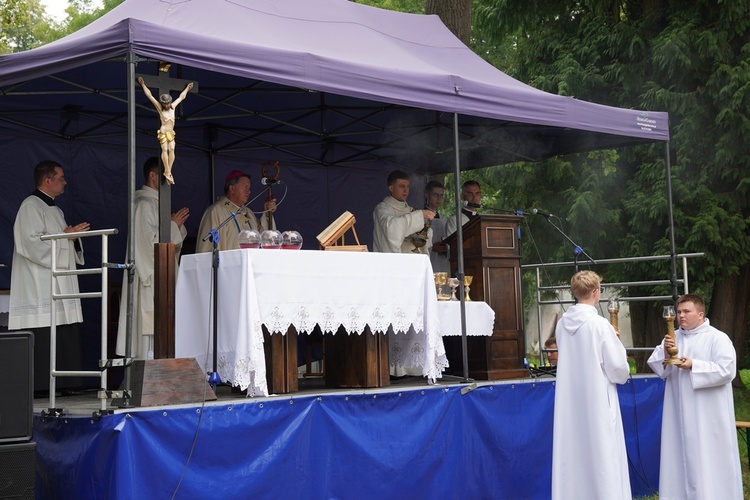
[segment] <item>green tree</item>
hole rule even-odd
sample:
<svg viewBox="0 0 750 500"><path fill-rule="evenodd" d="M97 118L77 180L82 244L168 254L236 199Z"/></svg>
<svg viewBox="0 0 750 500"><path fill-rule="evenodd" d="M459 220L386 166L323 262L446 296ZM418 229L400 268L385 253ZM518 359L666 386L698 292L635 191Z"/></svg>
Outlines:
<svg viewBox="0 0 750 500"><path fill-rule="evenodd" d="M508 0L478 0L476 23L494 41L516 40L512 76L546 91L615 106L668 111L671 119L671 151L677 252L707 252L691 269L691 289L711 299L708 314L713 324L729 334L741 355L748 326L750 275L750 245L748 195L750 161L744 151L744 139L750 131L750 5L709 0L637 2L586 1L552 2ZM662 144L620 151L610 178L616 183L596 199L589 182L558 190L566 203L559 211L576 230L599 234L616 243L609 256L641 256L668 252L666 181ZM634 303L634 330L649 333L636 340L642 345L656 344L663 331L659 310ZM549 191L559 179L548 178L549 167L535 166L528 180L528 194L519 194L520 201L529 202L535 193ZM647 270L629 269L630 279L644 279L649 275L669 276L670 270L664 264L652 264ZM587 157L580 156L570 161L577 180L588 180ZM593 169L589 174L603 178L608 171ZM672 293L662 288L655 293Z"/></svg>
<svg viewBox="0 0 750 500"><path fill-rule="evenodd" d="M54 22L45 16L45 11L39 0L0 0L0 53L9 53L27 50L46 42Z"/></svg>
<svg viewBox="0 0 750 500"><path fill-rule="evenodd" d="M357 3L364 4L383 9L418 14L424 14L424 0L351 0Z"/></svg>

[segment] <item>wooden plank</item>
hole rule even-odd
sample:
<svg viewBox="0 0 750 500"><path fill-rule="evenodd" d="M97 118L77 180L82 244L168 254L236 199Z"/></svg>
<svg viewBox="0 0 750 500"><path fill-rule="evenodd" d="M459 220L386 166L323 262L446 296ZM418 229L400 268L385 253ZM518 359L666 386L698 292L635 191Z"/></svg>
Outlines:
<svg viewBox="0 0 750 500"><path fill-rule="evenodd" d="M284 394L298 391L297 358L297 331L292 325L284 335L278 333L271 335L263 325L264 345L264 351L266 363L266 375L269 393L278 394Z"/></svg>
<svg viewBox="0 0 750 500"><path fill-rule="evenodd" d="M373 335L370 329L366 327L362 334L349 334L341 327L336 334L326 333L325 338L326 353L325 360L326 386L336 388L368 388L385 387L390 385L388 350L388 339L387 334L383 333Z"/></svg>
<svg viewBox="0 0 750 500"><path fill-rule="evenodd" d="M179 358L175 359L135 360L131 368L131 389L132 397L130 402L131 406L155 406L177 404L197 403L205 400L209 401L216 400L216 396L207 381L195 358Z"/></svg>
<svg viewBox="0 0 750 500"><path fill-rule="evenodd" d="M175 358L175 245L171 243L156 243L154 247L154 315L154 359Z"/></svg>

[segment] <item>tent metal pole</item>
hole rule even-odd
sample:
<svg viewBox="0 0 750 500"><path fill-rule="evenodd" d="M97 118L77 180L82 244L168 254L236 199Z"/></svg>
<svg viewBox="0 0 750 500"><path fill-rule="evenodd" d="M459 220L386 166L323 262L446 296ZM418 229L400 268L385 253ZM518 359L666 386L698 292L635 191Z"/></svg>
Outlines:
<svg viewBox="0 0 750 500"><path fill-rule="evenodd" d="M454 176L454 187L455 193L457 229L457 278L459 282L460 311L461 327L462 362L463 368L463 381L469 383L469 378L467 344L465 297L464 279L465 273L463 255L463 234L461 220L462 206L460 196L460 162L458 120L458 113L454 113L453 118L454 140L454 159L455 163Z"/></svg>
<svg viewBox="0 0 750 500"><path fill-rule="evenodd" d="M676 263L676 248L674 230L673 200L672 196L671 173L670 153L669 150L670 142L666 141L664 146L667 196L668 208L668 217L670 241L670 251L671 273L670 280L672 285L673 299L676 303L678 296L678 285L676 273L677 266Z"/></svg>
<svg viewBox="0 0 750 500"><path fill-rule="evenodd" d="M209 127L209 160L210 180L209 184L210 190L209 205L214 203L216 200L216 181L215 177L216 171L216 149L217 141L216 137L218 132L217 131L215 125L211 124Z"/></svg>
<svg viewBox="0 0 750 500"><path fill-rule="evenodd" d="M134 236L136 173L135 163L136 153L136 140L135 79L136 57L133 51L128 51L126 58L127 64L127 78L128 128L127 132L128 136L128 230L127 267L123 280L127 277L128 286L127 293L125 358L129 359L132 355L132 335L134 319L133 308L133 284L135 271L134 266L135 245ZM124 379L123 384L124 390L130 393L130 365L126 364L124 371ZM122 402L123 406L129 406L129 398L123 397Z"/></svg>

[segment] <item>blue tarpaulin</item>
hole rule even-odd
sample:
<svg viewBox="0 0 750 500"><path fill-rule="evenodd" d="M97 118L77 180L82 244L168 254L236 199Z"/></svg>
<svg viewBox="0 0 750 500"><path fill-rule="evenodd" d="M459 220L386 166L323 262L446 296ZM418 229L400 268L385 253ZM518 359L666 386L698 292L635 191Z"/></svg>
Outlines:
<svg viewBox="0 0 750 500"><path fill-rule="evenodd" d="M180 486L175 498L454 498L545 499L550 497L554 392L554 379L484 384L462 396L460 385L419 387L400 390L332 393L278 398L242 399L203 407L164 407L120 412L100 418L33 418L37 445L38 498L170 498ZM619 388L631 473L633 496L651 495L658 485L660 428L664 383L656 377L637 377Z"/></svg>

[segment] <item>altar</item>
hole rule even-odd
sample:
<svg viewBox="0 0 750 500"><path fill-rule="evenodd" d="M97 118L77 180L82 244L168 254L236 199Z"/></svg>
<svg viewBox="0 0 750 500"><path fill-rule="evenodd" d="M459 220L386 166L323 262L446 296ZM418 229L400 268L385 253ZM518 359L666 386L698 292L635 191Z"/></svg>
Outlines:
<svg viewBox="0 0 750 500"><path fill-rule="evenodd" d="M426 255L290 250L243 249L219 252L218 285L217 371L221 379L248 391L248 395L268 395L263 340L263 327L275 337L286 334L291 327L300 334L311 332L317 324L325 334L336 333L341 326L349 335L380 335L387 332L390 348L397 346L400 355L391 357L391 363L420 368L422 373L431 383L440 377L447 364L440 328L440 316L431 265ZM201 367L213 371L212 328L212 253L182 256L176 288L175 357L195 357Z"/></svg>

